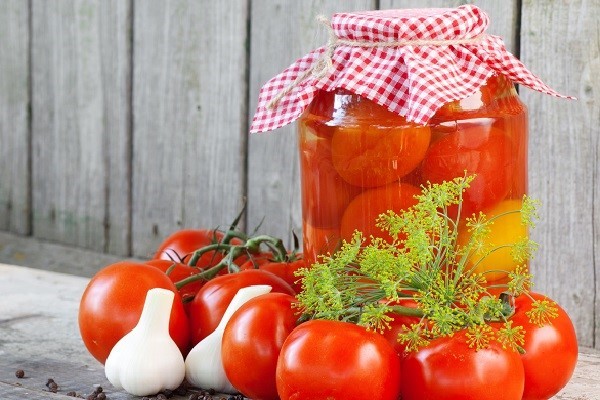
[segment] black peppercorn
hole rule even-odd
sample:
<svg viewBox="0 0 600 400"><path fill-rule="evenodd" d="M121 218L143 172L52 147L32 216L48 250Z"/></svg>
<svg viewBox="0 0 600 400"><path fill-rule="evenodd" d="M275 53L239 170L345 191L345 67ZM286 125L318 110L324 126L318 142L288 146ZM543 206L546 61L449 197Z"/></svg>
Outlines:
<svg viewBox="0 0 600 400"><path fill-rule="evenodd" d="M20 379L24 377L25 375L25 374L24 370L20 369L18 369L17 371L16 369L15 376Z"/></svg>
<svg viewBox="0 0 600 400"><path fill-rule="evenodd" d="M71 391L66 394L66 395L70 397L75 397L77 396L76 392L72 391Z"/></svg>
<svg viewBox="0 0 600 400"><path fill-rule="evenodd" d="M48 378L47 380L46 387L50 387L51 382L52 383L56 383L55 382L52 378Z"/></svg>
<svg viewBox="0 0 600 400"><path fill-rule="evenodd" d="M47 384L47 385L50 392L56 393L58 390L58 384L54 381L52 381Z"/></svg>

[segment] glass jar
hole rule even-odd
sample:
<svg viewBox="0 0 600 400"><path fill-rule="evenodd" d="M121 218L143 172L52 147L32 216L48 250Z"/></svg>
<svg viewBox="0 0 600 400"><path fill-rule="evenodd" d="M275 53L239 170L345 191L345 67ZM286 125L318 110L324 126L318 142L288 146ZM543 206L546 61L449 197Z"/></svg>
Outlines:
<svg viewBox="0 0 600 400"><path fill-rule="evenodd" d="M355 229L361 231L367 239L369 235L392 239L374 225L376 217L387 210L400 211L416 203L414 197L427 182L438 183L467 175L477 175L464 195L462 217L482 212L489 217L520 208L523 197L527 192L527 109L519 99L512 82L502 74L492 76L476 93L467 98L446 104L424 125L417 125L371 101L345 90L320 91L299 120L299 145L301 169L304 256L310 264L320 255L334 252L342 240L349 240ZM515 242L527 235L518 213L497 219L487 240L497 246ZM507 274L492 271L498 269L509 271L516 267L508 248L493 252L476 269L480 272L487 271L486 278L489 282L503 280ZM458 242L465 239L459 235Z"/></svg>

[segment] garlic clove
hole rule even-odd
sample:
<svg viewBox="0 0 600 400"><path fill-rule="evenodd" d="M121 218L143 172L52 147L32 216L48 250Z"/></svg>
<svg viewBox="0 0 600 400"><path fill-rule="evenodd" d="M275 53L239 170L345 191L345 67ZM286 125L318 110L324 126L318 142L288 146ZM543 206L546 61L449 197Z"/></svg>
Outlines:
<svg viewBox="0 0 600 400"><path fill-rule="evenodd" d="M169 319L175 293L169 290L156 288L148 291L140 319L135 328L115 345L105 363L105 373L107 378L115 388L123 389L129 393L138 396L143 396L155 394L165 389L175 390L181 383L185 376L185 365L183 357L179 349L169 334Z"/></svg>
<svg viewBox="0 0 600 400"><path fill-rule="evenodd" d="M231 394L238 392L227 379L222 363L221 354L222 337L225 327L232 315L236 311L245 303L253 298L270 292L272 288L268 285L253 285L239 290L231 301L215 331L197 344L190 352L185 360L186 376L187 380L196 387L207 389L211 388L219 392Z"/></svg>

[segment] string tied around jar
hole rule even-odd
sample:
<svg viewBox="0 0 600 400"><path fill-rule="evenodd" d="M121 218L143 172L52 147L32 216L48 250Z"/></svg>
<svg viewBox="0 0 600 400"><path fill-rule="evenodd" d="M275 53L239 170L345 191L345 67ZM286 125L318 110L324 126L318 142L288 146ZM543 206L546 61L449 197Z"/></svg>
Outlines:
<svg viewBox="0 0 600 400"><path fill-rule="evenodd" d="M345 46L369 48L387 48L407 46L443 46L473 44L480 44L488 35L484 33L471 38L449 39L411 39L387 41L375 41L343 39L338 37L335 32L329 19L323 15L317 15L316 21L324 26L328 32L328 39L323 53L313 64L293 81L274 96L267 105L267 109L272 109L287 95L297 86L302 82L311 77L316 80L323 78L330 72L333 67L333 54L337 46Z"/></svg>

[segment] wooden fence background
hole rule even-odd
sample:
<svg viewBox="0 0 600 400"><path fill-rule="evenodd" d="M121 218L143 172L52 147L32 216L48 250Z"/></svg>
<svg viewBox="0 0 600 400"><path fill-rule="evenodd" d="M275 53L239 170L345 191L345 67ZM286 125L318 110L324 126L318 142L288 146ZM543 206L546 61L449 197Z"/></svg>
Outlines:
<svg viewBox="0 0 600 400"><path fill-rule="evenodd" d="M159 241L171 232L184 227L214 227L227 225L239 211L246 197L249 205L243 226L253 228L265 217L262 231L288 238L301 227L298 164L294 126L276 132L249 136L247 132L261 84L327 38L315 24L314 16L343 10L456 6L465 2L450 0L230 0L0 0L0 230L116 255L145 257L151 254ZM600 346L600 189L598 170L600 119L600 0L475 0L492 18L491 32L503 36L509 48L556 90L579 97L577 101L560 100L525 89L520 92L530 111L530 194L543 201L542 219L533 234L541 249L533 265L537 289L555 298L572 314L582 346Z"/></svg>

